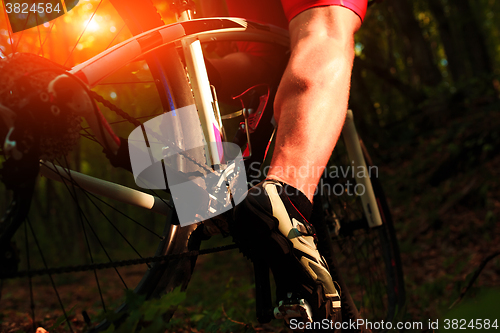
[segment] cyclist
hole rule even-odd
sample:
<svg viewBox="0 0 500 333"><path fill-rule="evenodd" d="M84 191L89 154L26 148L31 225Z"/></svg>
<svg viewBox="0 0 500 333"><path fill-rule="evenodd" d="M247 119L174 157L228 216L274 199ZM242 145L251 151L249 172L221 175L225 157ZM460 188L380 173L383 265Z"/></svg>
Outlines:
<svg viewBox="0 0 500 333"><path fill-rule="evenodd" d="M236 209L235 241L253 259L267 260L271 268L278 287L277 293L281 300L290 292L294 292L294 297L306 299L312 309L313 317L304 320L320 320L324 318L340 321L340 298L324 260L320 255L315 244L315 232L309 221L312 210L312 201L321 175L338 139L345 119L349 94L350 78L354 55L354 34L359 28L366 12L367 0L282 0L281 4L276 0L226 0L230 15L285 27L287 22L291 40L291 55L278 89L274 105L274 116L277 123L277 138L270 169L265 180L251 189L246 198ZM268 57L274 54L271 47L248 43L239 45L241 52L210 62L233 88L241 78L257 81L276 67L277 57ZM228 76L232 76L235 80L228 80Z"/></svg>

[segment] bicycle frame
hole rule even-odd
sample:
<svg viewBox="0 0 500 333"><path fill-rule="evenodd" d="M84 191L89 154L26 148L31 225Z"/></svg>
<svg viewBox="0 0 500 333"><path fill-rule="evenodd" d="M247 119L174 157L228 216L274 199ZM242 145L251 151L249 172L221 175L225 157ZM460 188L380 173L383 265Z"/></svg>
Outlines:
<svg viewBox="0 0 500 333"><path fill-rule="evenodd" d="M201 42L212 41L249 41L273 43L288 47L288 31L279 28L250 22L243 19L229 18L210 18L180 22L153 29L131 38L71 69L69 73L81 80L89 88L96 86L101 81L125 65L163 46L174 43L181 43L186 61L198 111L206 141L211 143L207 148L207 165L213 165L219 164L222 156L221 145L221 120L208 79L201 49ZM84 190L119 201L163 214L167 211L166 204L157 197L141 192L75 172L71 171L71 181L75 181ZM64 175L70 171L56 170L43 163L40 174L48 178L62 182L68 181ZM89 121L95 133L99 133L100 128L95 126L101 126L108 131L108 137L116 137L101 113L99 121ZM98 137L99 141L111 139ZM108 142L100 142L105 146L109 146ZM208 25L212 29L205 29Z"/></svg>
<svg viewBox="0 0 500 333"><path fill-rule="evenodd" d="M360 142L354 122L352 110L347 110L346 120L342 132L342 134L350 160L353 162L353 168L360 170L364 170L365 174L368 169L364 157ZM369 227L372 228L383 225L380 213L379 204L376 199L372 185L369 177L360 177L358 172L354 172L357 184L361 184L365 190L363 194L360 196L362 201L363 209L366 215Z"/></svg>
<svg viewBox="0 0 500 333"><path fill-rule="evenodd" d="M94 87L101 81L125 65L163 46L179 42L182 46L195 98L196 105L206 140L212 144L208 146L207 163L214 165L220 163L222 153L218 144L221 140L221 119L208 78L201 49L201 42L218 41L248 41L272 43L287 47L289 43L288 32L278 27L250 22L240 18L207 18L179 22L153 29L131 38L73 68L69 72L78 78L90 88ZM105 181L97 180L92 177L72 172L72 180L84 189L96 194L154 211L164 215L167 210L166 204L156 197L131 189ZM355 167L363 167L366 171L366 166L353 120L352 111L349 110L343 132L349 156ZM369 178L356 176L356 180L367 190L361 195L363 206L371 228L382 224L376 199ZM55 170L46 166L41 169L42 175L55 180L64 181L63 176L58 176Z"/></svg>

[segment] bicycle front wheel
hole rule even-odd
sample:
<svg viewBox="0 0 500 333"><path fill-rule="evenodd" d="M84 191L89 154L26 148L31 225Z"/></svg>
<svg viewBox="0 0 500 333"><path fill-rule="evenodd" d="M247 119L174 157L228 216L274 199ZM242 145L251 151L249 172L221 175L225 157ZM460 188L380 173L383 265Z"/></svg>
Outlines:
<svg viewBox="0 0 500 333"><path fill-rule="evenodd" d="M369 175L382 221L382 225L370 228L359 196L354 187L356 183L353 169L353 164L348 158L343 142L339 140L331 161L320 184L321 195L317 200L318 218L324 222L324 226L319 226L318 235L324 238L327 234L331 239L322 239L323 251L332 271L332 276L340 281L341 286L344 290L342 299L344 309L343 320L354 320L361 318L374 322L383 320L391 322L402 312L405 301L404 281L401 262L397 240L390 211L378 178L378 170L367 162L369 171L374 172Z"/></svg>

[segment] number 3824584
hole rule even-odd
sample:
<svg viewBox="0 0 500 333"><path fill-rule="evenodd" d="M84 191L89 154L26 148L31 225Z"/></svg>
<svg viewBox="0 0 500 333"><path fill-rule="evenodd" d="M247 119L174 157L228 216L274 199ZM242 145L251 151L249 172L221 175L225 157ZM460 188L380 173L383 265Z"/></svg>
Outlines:
<svg viewBox="0 0 500 333"><path fill-rule="evenodd" d="M54 5L51 3L6 3L6 12L9 14L13 13L16 14L27 14L32 13L45 14L45 13L49 14L53 12L59 13L64 10L60 7L60 2Z"/></svg>
<svg viewBox="0 0 500 333"><path fill-rule="evenodd" d="M493 320L487 319L474 319L470 320L460 319L444 319L444 329L446 330L450 329L457 330L463 330L461 329L468 330L474 329L481 330L487 330L491 329L496 330L500 327L497 322L497 319Z"/></svg>

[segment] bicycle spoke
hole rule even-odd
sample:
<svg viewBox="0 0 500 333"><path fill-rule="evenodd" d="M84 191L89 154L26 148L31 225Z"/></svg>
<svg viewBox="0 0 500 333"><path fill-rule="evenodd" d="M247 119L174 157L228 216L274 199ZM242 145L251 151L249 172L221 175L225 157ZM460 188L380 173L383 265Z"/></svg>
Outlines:
<svg viewBox="0 0 500 333"><path fill-rule="evenodd" d="M126 24L123 24L121 28L119 30L115 35L111 41L105 49L105 50L109 49L115 40L124 28L125 28Z"/></svg>
<svg viewBox="0 0 500 333"><path fill-rule="evenodd" d="M374 232L374 230L370 230L364 235L366 236L361 247L365 250L358 256L356 256L356 262L364 262L368 267L360 268L360 273L368 269L370 272L363 281L363 288L368 292L367 296L367 300L371 310L371 316L374 318L385 319L383 312L387 309L386 298L385 294L386 290L386 284L384 280L384 272L381 272L384 263L380 256L380 241Z"/></svg>
<svg viewBox="0 0 500 333"><path fill-rule="evenodd" d="M29 12L22 30L18 40L15 47L14 48L13 53L17 52L17 49L19 45L20 41L21 41L25 31L25 29L27 25L31 12Z"/></svg>
<svg viewBox="0 0 500 333"><path fill-rule="evenodd" d="M376 313L375 300L377 300L375 293L377 292L378 286L375 282L374 276L370 270L370 274L367 274L367 278L362 281L365 281L364 287L368 292L368 304L371 308L371 313L374 314ZM371 266L368 258L369 254L368 250L365 256L364 252L360 255L365 257L363 258L357 257L356 262L359 263L363 262L369 266ZM360 270L360 274L367 269L369 269L372 267L367 267Z"/></svg>
<svg viewBox="0 0 500 333"><path fill-rule="evenodd" d="M94 135L93 135L88 132L86 133L89 133L85 135L81 134L81 136L89 140L98 144L100 144L98 140L96 139Z"/></svg>
<svg viewBox="0 0 500 333"><path fill-rule="evenodd" d="M151 118L164 114L163 112L161 113L155 113L150 115L139 117L134 117L134 119L138 120L147 118ZM120 121L109 122L110 125L114 125L124 123L129 121L127 120L118 120ZM91 129L89 128L91 127L85 127L81 129L84 130L85 130L88 134L92 136L87 130ZM157 107L154 112L155 112L161 107Z"/></svg>
<svg viewBox="0 0 500 333"><path fill-rule="evenodd" d="M361 301L362 307L364 310L366 300L365 295L365 291L369 300L370 294L370 289L369 289L365 279L363 277L365 273L364 267L361 267L361 263L365 263L359 257L359 251L354 250L360 247L355 243L354 239L350 239L348 243L354 243L353 245L349 245L349 249L354 249L349 252L349 257L347 258L353 257L357 270L357 274L361 284L361 289L363 292L361 297Z"/></svg>
<svg viewBox="0 0 500 333"><path fill-rule="evenodd" d="M65 171L71 179L66 178L58 172L58 174L64 182L69 182L72 186L76 186L84 193L97 209L101 211L102 215L109 221L109 219L96 204L92 200L88 195L92 197L124 217L128 219L147 231L156 237L157 237L160 241L163 237L143 224L136 220L131 217L115 207L106 202L94 194L78 186L77 182L70 176L71 171ZM151 192L157 197L166 205L173 210L175 208L171 204L167 202L162 198L155 192L152 190L148 190ZM56 165L52 163L54 167Z"/></svg>
<svg viewBox="0 0 500 333"><path fill-rule="evenodd" d="M76 191L73 195L70 190L69 192L69 187L65 181L63 181L64 186L66 187L72 198L76 206L79 213L85 220L85 221L89 227L100 246L101 248L104 252L110 263L114 262L111 258L108 252L102 243L101 240L95 231L86 215L82 210L80 206L77 202L76 195ZM123 278L116 267L114 269L122 282L126 289L128 289L128 288ZM58 175L63 179L64 179L61 174L57 171ZM57 170L54 163L52 163L53 166L55 170ZM75 188L75 185L72 185L73 188Z"/></svg>
<svg viewBox="0 0 500 333"><path fill-rule="evenodd" d="M90 259L92 264L94 264L94 261L89 241L85 226L83 220L80 215L80 221L88 251ZM95 279L99 294L101 302L103 309L104 312L107 312L105 304L100 285L99 280L96 269L93 269L94 275L94 279Z"/></svg>
<svg viewBox="0 0 500 333"><path fill-rule="evenodd" d="M88 253L92 264L94 264L94 260L88 236L82 216L82 214L78 214L79 218L83 233L84 233L84 237L87 248ZM99 280L96 269L93 269L94 277L98 290L102 306L104 312L106 312L106 307L101 288ZM75 185L72 186L73 191L73 195L76 197Z"/></svg>
<svg viewBox="0 0 500 333"><path fill-rule="evenodd" d="M63 66L66 66L67 63L73 54L73 53L77 46L83 36L89 25L94 17L95 14L102 3L102 0L101 0L98 5L96 9L92 14L81 34L77 40L70 53L68 57L64 63L63 62Z"/></svg>
<svg viewBox="0 0 500 333"><path fill-rule="evenodd" d="M350 251L348 254L348 258L353 257L354 257L354 262L356 266L357 270L356 273L361 284L361 295L360 299L361 305L361 311L364 311L366 307L365 305L367 297L369 298L370 296L370 291L363 276L365 274L365 270L361 266L362 261L357 256L358 251L353 250L355 251ZM350 249L355 249L357 248L356 244L352 245L348 245ZM355 241L350 238L347 242L352 243Z"/></svg>
<svg viewBox="0 0 500 333"><path fill-rule="evenodd" d="M14 41L12 35L10 31L7 26L7 29L6 29L8 33L9 43L11 46L12 53L15 53L14 46L13 48ZM5 22L9 22L9 18L8 17L7 12L3 6L3 1L2 3L2 9L4 13Z"/></svg>
<svg viewBox="0 0 500 333"><path fill-rule="evenodd" d="M94 264L94 260L91 249L88 236L83 219L81 214L79 214L80 221L83 232L89 256L92 264ZM104 312L107 312L105 302L102 293L101 287L97 273L97 269L93 269L94 277L98 290L102 306ZM74 192L73 193L76 198L76 195L75 186L72 186Z"/></svg>
<svg viewBox="0 0 500 333"><path fill-rule="evenodd" d="M111 221L90 197L87 192L88 191L83 190L83 192L96 209L97 209L106 220L125 241L140 258L142 259L143 257L130 242L116 226ZM150 268L149 264L145 264L147 265L149 269ZM69 171L68 174L70 173Z"/></svg>
<svg viewBox="0 0 500 333"><path fill-rule="evenodd" d="M152 189L149 189L149 192L153 194L155 196L159 198L162 202L163 203L169 207L169 208L174 209L174 206L172 204L168 203L159 195ZM166 177L165 176L165 181L167 181Z"/></svg>
<svg viewBox="0 0 500 333"><path fill-rule="evenodd" d="M361 297L361 304L362 304L361 308L364 309L366 304L365 304L368 299L368 306L372 306L373 307L373 303L369 301L370 299L370 290L366 281L363 277L366 273L365 268L361 267L361 263L363 263L366 261L362 261L358 256L359 252L354 250L349 253L349 257L354 257L354 261L357 268L357 273L361 283L361 290L363 291ZM353 249L357 249L358 247L355 243L354 246L349 246L349 248ZM365 297L365 291L367 295L367 300ZM354 240L349 241L354 243ZM369 275L371 274L366 274Z"/></svg>
<svg viewBox="0 0 500 333"><path fill-rule="evenodd" d="M29 283L30 301L30 308L32 312L33 331L36 331L35 316L35 311L34 298L33 291L32 280L31 276L28 276ZM26 252L27 264L28 272L31 270L29 248L28 243L28 241L27 222L25 220L24 225L24 231L26 248Z"/></svg>
<svg viewBox="0 0 500 333"><path fill-rule="evenodd" d="M40 56L44 57L43 47L42 46L41 36L40 27L38 23L38 15L35 15L36 24L39 40L40 45L40 49L42 53L42 55Z"/></svg>
<svg viewBox="0 0 500 333"><path fill-rule="evenodd" d="M47 41L50 35L55 24L56 20L54 20L51 24L48 31L47 35L44 40L40 47L39 52L38 50L37 55L40 55L40 51L41 52L43 51L43 47Z"/></svg>
<svg viewBox="0 0 500 333"><path fill-rule="evenodd" d="M55 285L55 283L51 274L48 274L49 277L53 288L64 315L67 325L71 332L73 332L73 330L70 322L59 294ZM48 267L44 256L33 228L29 218L27 218L27 222L30 228L32 235L37 247L43 263L45 268L48 269Z"/></svg>
<svg viewBox="0 0 500 333"><path fill-rule="evenodd" d="M94 276L98 290L102 306L104 312L106 313L107 311L104 299L102 292L101 285L100 285L96 269L93 269L94 275Z"/></svg>
<svg viewBox="0 0 500 333"><path fill-rule="evenodd" d="M377 299L382 300L383 303L385 300L384 294L386 289L387 289L387 285L385 280L384 277L384 272L380 272L383 267L384 259L377 250L381 246L379 237L374 237L374 240L369 243L370 246L371 244L371 253L372 253L374 257L374 261L376 265L375 268L380 268L376 270L377 276L376 281L380 281L379 285L385 289L381 290L383 288L376 288L377 294ZM377 242L377 248L375 246L375 242ZM370 230L373 231L375 230Z"/></svg>
<svg viewBox="0 0 500 333"><path fill-rule="evenodd" d="M150 84L155 82L153 81L132 81L128 82L113 82L99 83L98 86L111 85L119 85L136 84Z"/></svg>
<svg viewBox="0 0 500 333"><path fill-rule="evenodd" d="M103 200L92 193L82 189L82 191L86 192L89 195L100 201L102 203L106 205L110 208L112 209L116 212L120 214L146 230L157 237L161 240L163 237L149 228L139 222L131 217L122 212ZM170 208L173 209L173 207L169 205ZM165 202L165 204L167 204L168 205L169 204Z"/></svg>
<svg viewBox="0 0 500 333"><path fill-rule="evenodd" d="M96 139L94 134L93 134L89 131L90 127L88 127L80 129L86 133L86 136L83 136L91 140L92 141L99 143L97 139Z"/></svg>

